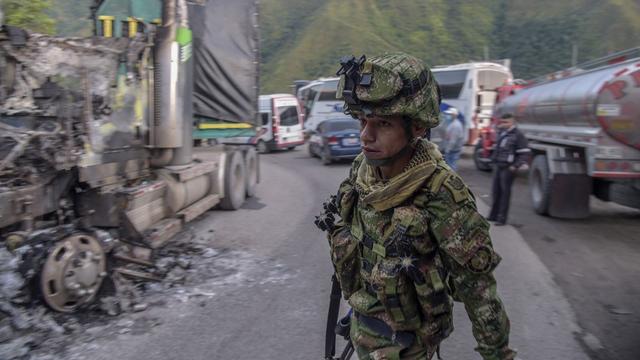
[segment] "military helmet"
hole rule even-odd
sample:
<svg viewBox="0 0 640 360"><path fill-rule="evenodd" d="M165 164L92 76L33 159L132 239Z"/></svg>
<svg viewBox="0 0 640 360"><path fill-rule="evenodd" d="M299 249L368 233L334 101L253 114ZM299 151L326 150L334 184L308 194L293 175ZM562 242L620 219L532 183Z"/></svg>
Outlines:
<svg viewBox="0 0 640 360"><path fill-rule="evenodd" d="M362 115L391 116L402 116L407 117L426 128L435 128L439 123L439 108L440 96L437 83L428 67L419 59L404 53L391 53L367 59L363 54L358 60L354 56L341 58L341 67L336 74L340 77L337 94L337 98L345 100L345 113L357 118Z"/></svg>

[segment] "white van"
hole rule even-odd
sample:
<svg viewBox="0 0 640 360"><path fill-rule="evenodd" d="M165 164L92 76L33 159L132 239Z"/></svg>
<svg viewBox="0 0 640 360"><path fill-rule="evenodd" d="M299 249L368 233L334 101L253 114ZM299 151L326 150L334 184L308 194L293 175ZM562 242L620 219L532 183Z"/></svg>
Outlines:
<svg viewBox="0 0 640 360"><path fill-rule="evenodd" d="M259 96L259 109L261 121L261 128L257 136L256 143L257 150L261 153L267 153L273 150L280 149L287 149L292 150L297 146L304 144L303 128L304 120L304 115L298 99L294 96L290 94L272 94Z"/></svg>
<svg viewBox="0 0 640 360"><path fill-rule="evenodd" d="M318 124L327 119L343 115L343 101L336 99L336 93L339 81L339 78L320 78L299 89L297 95L304 107L305 113L305 132L316 131Z"/></svg>
<svg viewBox="0 0 640 360"><path fill-rule="evenodd" d="M442 95L442 102L454 107L461 113L465 120L466 136L466 142L470 144L474 143L480 129L490 125L492 112L497 93L496 88L514 80L509 67L497 63L487 62L474 62L454 65L438 66L431 69L434 76L440 87Z"/></svg>

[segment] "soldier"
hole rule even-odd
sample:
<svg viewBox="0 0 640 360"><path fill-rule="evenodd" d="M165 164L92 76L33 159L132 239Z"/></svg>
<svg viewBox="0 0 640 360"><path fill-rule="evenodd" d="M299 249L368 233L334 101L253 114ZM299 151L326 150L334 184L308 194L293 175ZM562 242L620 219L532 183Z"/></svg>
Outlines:
<svg viewBox="0 0 640 360"><path fill-rule="evenodd" d="M492 186L492 205L488 220L495 221L495 225L501 226L506 224L507 219L511 193L511 189L515 175L519 168L527 170L528 166L528 159L531 152L528 146L526 137L517 129L513 115L509 113L505 113L498 120L499 133L492 159L494 170Z"/></svg>
<svg viewBox="0 0 640 360"><path fill-rule="evenodd" d="M363 152L354 160L349 176L341 183L336 200L340 220L330 227L329 239L333 264L344 296L353 309L350 336L360 359L431 359L442 341L453 331L452 306L454 300L463 302L473 326L473 333L478 345L475 349L486 360L514 359L516 353L509 348L510 323L496 289L496 282L492 273L500 261L500 256L494 251L489 234L489 225L477 211L473 195L458 175L447 166L435 145L422 137L428 129L435 127L439 121L439 97L436 83L429 69L417 58L401 53L394 53L371 58L343 59L338 73L341 77L338 93L345 101L345 111L361 122L361 139Z"/></svg>

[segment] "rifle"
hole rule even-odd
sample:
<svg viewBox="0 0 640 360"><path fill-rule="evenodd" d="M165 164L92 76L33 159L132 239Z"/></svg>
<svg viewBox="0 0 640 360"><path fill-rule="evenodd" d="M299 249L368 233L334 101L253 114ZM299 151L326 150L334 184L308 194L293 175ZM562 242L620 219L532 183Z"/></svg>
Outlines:
<svg viewBox="0 0 640 360"><path fill-rule="evenodd" d="M349 310L348 314L338 321L338 316L340 304L341 292L340 286L335 275L332 275L332 285L325 337L325 360L346 360L350 359L355 350L350 339L350 321L352 310ZM336 339L338 335L342 336L347 342L347 344L338 358L335 357L335 351Z"/></svg>
<svg viewBox="0 0 640 360"><path fill-rule="evenodd" d="M353 354L355 349L350 339L350 322L352 310L350 310L347 315L342 318L338 321L339 307L340 309L341 290L340 285L335 274L332 274L332 283L326 329L325 338L325 360L349 360ZM332 196L328 201L323 204L323 213L315 218L315 225L323 231L331 232L335 227L335 218L334 214L338 214L336 203L336 197ZM336 349L336 339L338 335L342 336L347 342L347 344L338 358L335 357Z"/></svg>

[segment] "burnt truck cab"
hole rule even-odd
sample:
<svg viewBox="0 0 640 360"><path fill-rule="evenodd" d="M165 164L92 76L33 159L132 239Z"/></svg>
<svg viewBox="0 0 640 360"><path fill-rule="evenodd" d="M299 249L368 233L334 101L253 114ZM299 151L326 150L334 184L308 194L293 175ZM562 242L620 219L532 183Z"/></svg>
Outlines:
<svg viewBox="0 0 640 360"><path fill-rule="evenodd" d="M58 38L4 26L0 31L0 176L0 235L9 248L19 255L27 282L33 283L46 304L57 311L70 312L83 308L95 299L104 280L116 273L125 276L150 276L143 272L133 274L120 265L130 263L152 265L155 251L166 244L187 223L215 206L235 210L256 191L259 164L255 148L248 140L255 136L257 124L258 76L257 0L220 1L152 0L108 0L93 2L94 36L86 38ZM215 29L205 27L203 23L216 23ZM203 123L209 123L211 128L201 129ZM194 147L194 140L206 146ZM205 133L200 139L193 135Z"/></svg>

